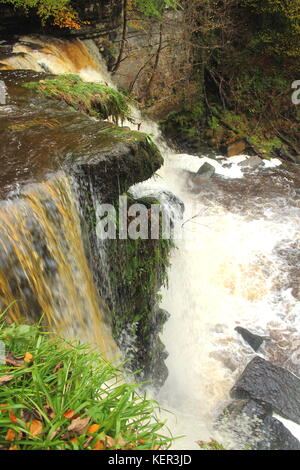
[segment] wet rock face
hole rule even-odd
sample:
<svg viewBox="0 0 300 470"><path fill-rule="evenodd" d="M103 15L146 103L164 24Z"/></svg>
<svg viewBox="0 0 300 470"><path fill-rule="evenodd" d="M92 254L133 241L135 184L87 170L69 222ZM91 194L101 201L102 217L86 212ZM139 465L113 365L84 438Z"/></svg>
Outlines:
<svg viewBox="0 0 300 470"><path fill-rule="evenodd" d="M23 71L0 72L0 80L4 81L8 89L8 105L0 105L0 165L2 169L0 176L0 199L21 194L29 184L48 179L48 173L55 173L62 169L68 174L73 174L72 187L75 191L80 214L81 232L76 239L82 239L88 264L92 271L94 284L99 294L99 304L107 322L113 326L114 337L124 352L129 348L132 371L143 369L142 379L156 377L156 384L162 385L168 372L164 362L167 354L159 336L168 313L157 308L157 292L164 281L168 262L169 246L164 240L111 240L104 246L103 240L97 237L96 229L98 204L112 202L117 209L119 195L124 193L134 184L148 179L163 164L163 159L157 147L146 134L118 127L109 122L94 120L83 114L70 109L63 103L43 97L22 86L27 81L45 76L36 73ZM26 297L26 312L34 313L38 319L43 309L38 301L39 297L29 288L26 276L19 270L14 277L15 283L5 274L13 271L10 263L6 263L9 257L13 262L13 267L19 266L8 250L0 255L0 271L5 272L4 278L10 279L10 289L16 299L20 289ZM35 218L31 228L26 228L24 238L20 238L20 246L27 246L26 234L29 232L37 247L30 252L38 252L39 266L44 266L43 271L51 277L57 267L50 255L42 230L38 230L39 225ZM53 220L56 214L55 204L50 197L41 205ZM164 194L165 198L181 206L170 194ZM73 231L61 231L63 247L67 238L65 234ZM27 224L31 221L31 205L28 209ZM23 208L17 213L27 214ZM60 228L60 220L56 224ZM132 199L131 203L139 202Z"/></svg>
<svg viewBox="0 0 300 470"><path fill-rule="evenodd" d="M95 185L107 201L125 191L133 184L148 179L162 164L163 160L157 148L144 134L120 128L107 121L96 121L81 113L75 112L66 105L55 100L50 100L23 87L24 82L44 78L44 74L27 71L0 71L0 79L7 85L8 94L6 106L0 104L0 162L2 170L0 176L0 197L4 198L10 192L21 185L37 180L41 180L47 171L54 171L63 166L69 171L85 178L91 178Z"/></svg>
<svg viewBox="0 0 300 470"><path fill-rule="evenodd" d="M233 436L234 440L237 440L242 448L249 448L252 450L300 450L300 443L284 425L278 420L272 416L272 410L270 406L251 399L244 400L235 400L227 407L226 412L220 419L219 424L222 427Z"/></svg>
<svg viewBox="0 0 300 470"><path fill-rule="evenodd" d="M260 357L256 357L249 363L244 371L231 391L231 397L238 399L246 399L250 398L270 406L273 411L286 418L300 424L300 380L290 372L280 367L274 365Z"/></svg>
<svg viewBox="0 0 300 470"><path fill-rule="evenodd" d="M107 136L111 141L107 147L96 146L93 153L83 152L81 157L75 159L74 163L73 170L79 177L90 180L94 189L105 196L105 202L111 202L122 193L127 191L130 186L149 178L159 169L163 162L162 157L157 148L148 141L146 135L119 130L119 131L108 132ZM120 138L113 146L111 143L119 132ZM108 175L114 176L110 179Z"/></svg>
<svg viewBox="0 0 300 470"><path fill-rule="evenodd" d="M235 329L243 338L252 348L254 351L258 351L259 348L266 338L252 333L246 329L241 327L236 327Z"/></svg>

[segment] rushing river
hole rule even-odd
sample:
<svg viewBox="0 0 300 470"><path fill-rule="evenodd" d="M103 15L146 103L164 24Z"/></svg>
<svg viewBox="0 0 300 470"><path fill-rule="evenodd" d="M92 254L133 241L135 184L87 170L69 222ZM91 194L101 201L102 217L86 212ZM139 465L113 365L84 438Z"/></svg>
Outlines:
<svg viewBox="0 0 300 470"><path fill-rule="evenodd" d="M176 154L164 147L165 164L156 177L136 187L136 192L142 194L164 188L173 191L185 203L185 215L182 225L181 239L177 240L169 275L169 288L163 290L162 306L171 313L162 338L169 353L167 361L169 376L159 396L162 407L173 410L173 417L163 413L175 435L186 434L186 438L176 442L175 448L197 448L196 435L202 440L215 438L226 446L237 446L226 433L221 434L213 428L214 421L229 401L230 389L247 364L256 354L234 329L239 325L257 334L271 338L258 353L275 364L285 367L296 375L300 374L299 332L300 306L299 284L300 274L300 202L298 198L300 185L300 173L298 169L282 169L278 160L264 161L256 170L238 165L248 157L242 156L223 159L223 167L219 159ZM194 175L205 161L216 167L216 175L208 180L195 179Z"/></svg>
<svg viewBox="0 0 300 470"><path fill-rule="evenodd" d="M284 167L279 160L263 161L256 169L245 165L246 155L227 159L208 155L195 156L175 153L161 140L156 123L143 122L140 130L154 135L166 161L154 178L133 188L138 195L163 189L170 190L184 202L185 212L180 235L172 254L168 288L162 289L162 306L172 314L165 328L162 339L169 354L167 361L169 376L158 397L160 405L175 414L162 412L163 418L168 420L167 425L175 435L187 435L173 446L187 449L198 448L195 441L214 437L226 445L231 445L231 437L216 431L213 426L215 419L229 401L229 392L237 377L255 354L237 333L234 327L241 326L253 332L270 338L259 351L262 356L300 376L300 170L295 166ZM47 45L47 49L30 50L30 46L19 46L16 51L25 53L7 61L6 69L22 68L55 73L79 73L84 79L111 83L111 80L91 45L78 42L67 48L56 42ZM91 290L90 305L85 304L86 298L80 301L93 313L93 292L87 267L82 272L75 267L76 283L87 282ZM194 177L205 160L214 166L217 173L210 179ZM45 286L41 286L45 297L46 313L50 307L61 308ZM77 298L78 292L72 293L73 269L69 265L68 297ZM14 215L7 210L5 232L12 229ZM30 203L39 214L43 214L42 203L31 198ZM76 249L78 257L82 256L82 247L78 245L73 234L71 242ZM73 210L68 223L80 229ZM50 250L55 259L60 257L58 244ZM64 185L66 193L64 201L69 195L68 185ZM47 227L43 227L44 233L52 236ZM142 122L138 112L134 110L138 122ZM58 191L56 184L47 191ZM19 230L21 238L25 236L21 226ZM57 210L61 212L65 209L59 206ZM79 302L76 311L82 307Z"/></svg>

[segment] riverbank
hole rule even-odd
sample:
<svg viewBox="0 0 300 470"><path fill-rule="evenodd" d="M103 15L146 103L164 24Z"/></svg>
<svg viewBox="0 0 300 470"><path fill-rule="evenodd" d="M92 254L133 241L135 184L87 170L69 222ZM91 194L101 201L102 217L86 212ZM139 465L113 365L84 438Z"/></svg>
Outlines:
<svg viewBox="0 0 300 470"><path fill-rule="evenodd" d="M139 390L139 386L131 381L125 383L121 365L117 366L105 360L94 347L60 338L57 334L46 332L38 326L1 322L0 327L1 361L0 366L0 450L111 450L115 449L132 450L155 450L168 448L172 440L161 432L163 424L156 419L157 403L146 398Z"/></svg>

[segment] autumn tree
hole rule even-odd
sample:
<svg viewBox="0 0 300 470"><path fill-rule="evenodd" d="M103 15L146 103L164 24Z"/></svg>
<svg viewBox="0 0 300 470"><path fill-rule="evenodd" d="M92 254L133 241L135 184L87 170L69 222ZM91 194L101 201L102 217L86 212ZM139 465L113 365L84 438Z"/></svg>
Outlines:
<svg viewBox="0 0 300 470"><path fill-rule="evenodd" d="M80 21L76 12L71 5L71 0L0 0L0 3L10 4L17 8L22 8L26 14L32 14L34 11L38 16L43 24L49 21L53 24L62 28L67 28L80 29Z"/></svg>

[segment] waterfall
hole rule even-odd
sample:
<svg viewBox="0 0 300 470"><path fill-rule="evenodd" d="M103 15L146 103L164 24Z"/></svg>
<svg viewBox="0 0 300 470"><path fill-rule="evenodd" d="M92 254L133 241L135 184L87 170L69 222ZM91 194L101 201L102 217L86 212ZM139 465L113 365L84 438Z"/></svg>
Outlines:
<svg viewBox="0 0 300 470"><path fill-rule="evenodd" d="M39 36L21 36L14 45L11 53L8 57L1 58L0 70L30 70L38 72L44 72L56 74L78 74L83 80L96 82L111 83L111 79L104 64L104 61L95 44L92 40L80 40L78 39L68 40L44 38Z"/></svg>
<svg viewBox="0 0 300 470"><path fill-rule="evenodd" d="M299 335L300 318L299 259L300 237L299 170L281 168L279 160L263 161L256 170L243 166L248 156L212 159L209 154L200 157L175 153L161 139L157 124L143 120L137 110L132 110L137 124L125 123L134 129L141 123L140 130L152 134L165 159L164 165L150 181L134 186L132 190L136 196L162 191L172 191L186 206L181 236L172 255L168 287L162 290L162 307L172 313L162 337L169 353L167 362L169 376L158 397L161 405L174 412L174 417L168 413L162 415L175 435L186 434L186 439L175 441L174 448L197 449L196 441L215 437L226 445L231 445L229 436L218 434L213 424L220 411L227 405L231 387L254 353L234 329L238 325L272 339L257 353L274 363L285 367L295 374L300 374ZM106 350L114 347L104 316L99 309L99 303L85 256L74 187L64 174L44 183L28 189L17 203L10 201L1 204L2 251L9 253L10 264L0 264L0 301L5 305L16 298L22 299L12 307L11 314L17 317L28 311L43 311L48 319L59 330L85 335ZM77 73L85 80L113 83L91 41L68 41L22 38L14 47L14 55L0 62L5 69L23 68L54 73ZM203 162L209 162L216 170L216 175L207 181L196 174ZM39 306L30 304L33 297ZM102 338L93 338L99 331Z"/></svg>
<svg viewBox="0 0 300 470"><path fill-rule="evenodd" d="M0 304L2 309L16 300L9 310L9 315L14 319L30 316L34 320L38 320L42 314L46 323L53 329L68 337L74 337L89 341L97 345L109 358L117 351L103 313L100 308L91 273L87 263L81 230L77 198L69 178L61 172L42 184L33 184L26 188L19 199L6 201L1 204L0 217L1 242L0 261Z"/></svg>

